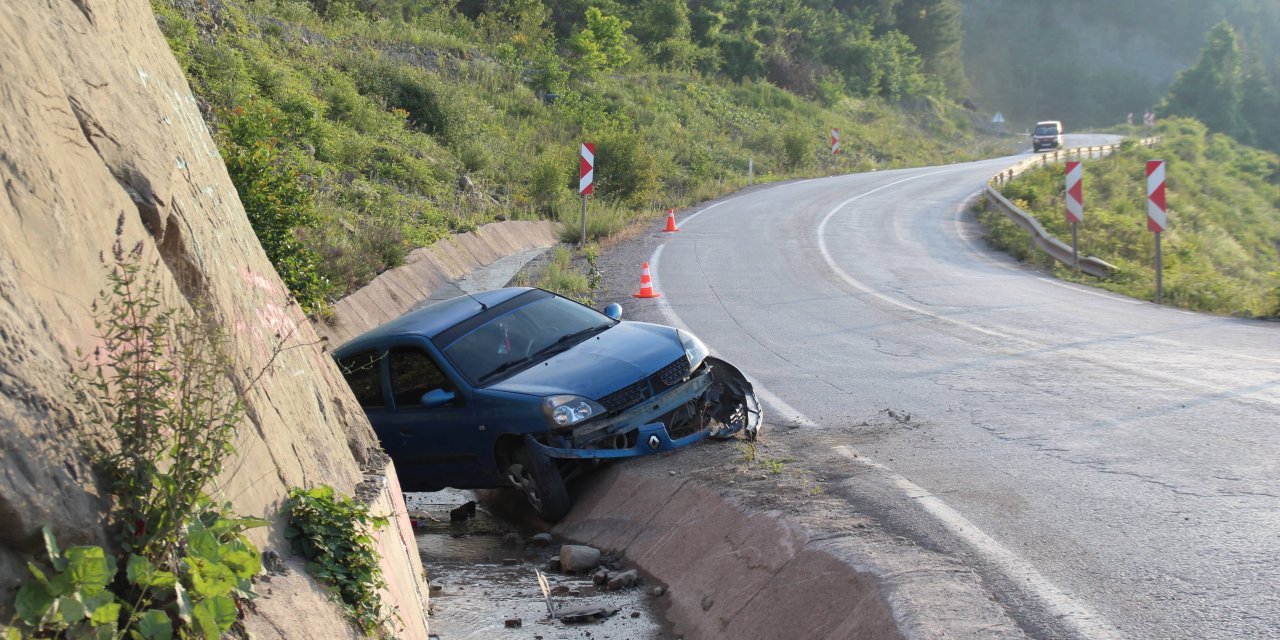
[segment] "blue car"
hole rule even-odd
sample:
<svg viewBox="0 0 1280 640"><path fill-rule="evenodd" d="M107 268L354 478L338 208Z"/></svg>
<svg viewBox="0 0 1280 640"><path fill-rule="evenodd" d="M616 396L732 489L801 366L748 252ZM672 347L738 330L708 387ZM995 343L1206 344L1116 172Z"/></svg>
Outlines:
<svg viewBox="0 0 1280 640"><path fill-rule="evenodd" d="M398 471L404 491L515 486L542 517L554 522L567 513L572 504L565 483L591 463L673 450L707 438L756 437L764 415L750 383L736 368L709 355L707 347L694 335L666 326L621 320L621 306L611 305L602 313L551 292L534 288L505 288L441 301L410 312L341 346L332 354Z"/></svg>

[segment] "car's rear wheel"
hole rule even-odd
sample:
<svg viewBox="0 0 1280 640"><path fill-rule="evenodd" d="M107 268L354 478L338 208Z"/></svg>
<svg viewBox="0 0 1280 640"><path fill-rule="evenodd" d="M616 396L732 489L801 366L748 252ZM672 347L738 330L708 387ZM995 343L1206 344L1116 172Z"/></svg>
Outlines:
<svg viewBox="0 0 1280 640"><path fill-rule="evenodd" d="M530 451L525 447L520 447L512 453L508 469L508 476L512 483L523 492L528 502L541 517L550 522L555 522L566 516L572 504L563 478L552 459L544 455Z"/></svg>

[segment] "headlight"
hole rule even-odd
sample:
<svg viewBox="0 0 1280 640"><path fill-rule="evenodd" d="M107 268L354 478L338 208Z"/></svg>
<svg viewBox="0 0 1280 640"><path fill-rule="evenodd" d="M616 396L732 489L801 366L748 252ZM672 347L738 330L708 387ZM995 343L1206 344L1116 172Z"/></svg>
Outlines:
<svg viewBox="0 0 1280 640"><path fill-rule="evenodd" d="M605 412L604 408L596 402L581 396L573 395L557 395L544 398L542 406L545 415L553 428L568 427Z"/></svg>
<svg viewBox="0 0 1280 640"><path fill-rule="evenodd" d="M695 336L689 333L677 329L677 333L684 348L686 356L690 364L690 371L695 371L709 354L709 350L704 343Z"/></svg>

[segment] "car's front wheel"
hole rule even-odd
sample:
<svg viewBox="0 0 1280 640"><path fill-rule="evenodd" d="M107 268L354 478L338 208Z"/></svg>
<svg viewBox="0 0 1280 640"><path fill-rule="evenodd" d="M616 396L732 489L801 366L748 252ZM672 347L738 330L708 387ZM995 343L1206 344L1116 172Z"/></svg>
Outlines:
<svg viewBox="0 0 1280 640"><path fill-rule="evenodd" d="M508 467L508 477L514 486L523 492L528 502L541 517L550 522L556 522L565 516L571 508L571 502L566 485L562 476L552 460L546 456L530 450L526 447L520 447L513 452Z"/></svg>

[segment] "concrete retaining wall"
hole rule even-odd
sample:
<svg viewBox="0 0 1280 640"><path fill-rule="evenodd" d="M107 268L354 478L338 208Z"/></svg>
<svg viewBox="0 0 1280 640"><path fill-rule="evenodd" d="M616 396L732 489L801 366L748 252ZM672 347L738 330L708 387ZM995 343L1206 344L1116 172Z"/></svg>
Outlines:
<svg viewBox="0 0 1280 640"><path fill-rule="evenodd" d="M621 554L669 586L670 608L667 613L678 634L689 639L733 638L740 640L787 638L862 640L895 640L903 637L876 575L856 569L823 541L813 540L803 529L789 524L775 513L744 511L694 481L639 475L618 464L599 476L577 501L572 512L554 529L558 535Z"/></svg>
<svg viewBox="0 0 1280 640"><path fill-rule="evenodd" d="M417 249L409 255L404 265L380 274L373 282L335 303L332 321L316 325L317 332L335 346L408 312L416 303L434 296L452 297L463 293L450 283L475 270L489 265L505 256L534 248L550 247L558 242L557 231L558 223L547 221L508 221L484 225L475 231L443 239L429 247Z"/></svg>

